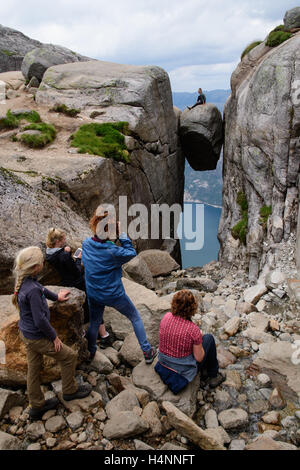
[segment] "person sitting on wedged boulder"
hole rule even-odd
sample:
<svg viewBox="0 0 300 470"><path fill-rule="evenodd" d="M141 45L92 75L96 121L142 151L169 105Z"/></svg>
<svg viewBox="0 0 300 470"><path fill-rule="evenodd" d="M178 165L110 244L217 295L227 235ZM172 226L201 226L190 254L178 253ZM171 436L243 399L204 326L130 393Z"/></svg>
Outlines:
<svg viewBox="0 0 300 470"><path fill-rule="evenodd" d="M199 94L197 100L197 102L192 106L191 107L187 106L188 109L190 110L199 105L205 104L206 102L206 98L204 94L203 93L201 88L199 88L198 92Z"/></svg>
<svg viewBox="0 0 300 470"><path fill-rule="evenodd" d="M68 299L69 291L65 289L56 294L45 288L37 281L37 276L43 269L44 258L40 248L32 246L21 250L17 255L15 261L15 271L16 277L15 290L12 300L13 305L19 310L20 317L19 326L21 340L25 343L28 364L27 377L27 389L30 406L29 417L33 420L40 420L46 411L56 408L59 402L56 398L45 400L40 384L40 374L43 364L43 355L52 357L59 363L61 371L63 399L67 401L88 396L91 392L92 388L90 384L78 385L75 379L75 371L77 363L77 352L61 342L56 332L50 323L50 312L46 299L63 302Z"/></svg>
<svg viewBox="0 0 300 470"><path fill-rule="evenodd" d="M64 231L58 228L50 228L46 242L47 249L46 250L46 261L52 265L58 272L61 278L61 286L74 287L85 292L86 294L86 289L84 277L84 271L81 262L81 252L76 260L73 259L71 249L66 243L66 235ZM100 347L104 348L110 344L110 338L103 322L103 320L99 328L100 343ZM84 306L84 322L89 323L89 312L88 303L86 299Z"/></svg>
<svg viewBox="0 0 300 470"><path fill-rule="evenodd" d="M192 322L191 318L196 313L198 305L197 301L192 292L188 290L180 290L174 294L171 305L171 312L166 313L160 323L159 336L159 345L158 362L154 369L159 373L163 381L177 392L194 379L198 372L201 371L201 379L206 378L205 384L213 388L217 386L224 381L224 377L219 373L219 366L217 357L215 340L211 334L202 335L200 328Z"/></svg>

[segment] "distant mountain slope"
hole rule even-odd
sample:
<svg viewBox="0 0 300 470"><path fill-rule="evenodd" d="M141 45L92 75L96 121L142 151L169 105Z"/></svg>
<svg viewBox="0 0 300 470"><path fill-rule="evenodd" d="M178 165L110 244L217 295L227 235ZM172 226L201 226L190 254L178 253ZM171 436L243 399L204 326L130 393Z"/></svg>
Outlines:
<svg viewBox="0 0 300 470"><path fill-rule="evenodd" d="M222 177L223 151L219 161L216 170L208 171L194 171L186 160L185 167L185 191L184 198L185 202L200 202L212 205L222 206ZM211 91L204 91L208 102L214 103L223 114L223 112L225 103L231 92L231 90L213 90ZM198 94L196 93L181 93L173 92L173 104L182 110L196 102Z"/></svg>

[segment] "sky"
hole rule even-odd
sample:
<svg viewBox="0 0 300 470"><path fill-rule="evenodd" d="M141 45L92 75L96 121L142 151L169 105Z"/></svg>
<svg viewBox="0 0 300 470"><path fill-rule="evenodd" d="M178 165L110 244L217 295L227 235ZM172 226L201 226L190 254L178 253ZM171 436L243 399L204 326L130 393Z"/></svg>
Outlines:
<svg viewBox="0 0 300 470"><path fill-rule="evenodd" d="M196 92L200 86L205 90L230 89L230 76L238 63L242 52L247 45L255 40L263 40L273 28L282 23L286 11L297 6L296 0L128 0L101 0L39 0L10 0L1 4L1 24L21 31L28 36L41 42L57 44L67 47L83 55L101 60L136 65L157 65L165 69L170 77L173 92Z"/></svg>

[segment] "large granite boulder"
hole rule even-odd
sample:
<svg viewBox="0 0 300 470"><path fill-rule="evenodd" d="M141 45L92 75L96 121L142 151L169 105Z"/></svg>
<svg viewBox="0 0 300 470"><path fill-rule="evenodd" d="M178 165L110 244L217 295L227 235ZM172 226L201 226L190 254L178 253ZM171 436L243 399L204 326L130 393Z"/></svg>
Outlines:
<svg viewBox="0 0 300 470"><path fill-rule="evenodd" d="M88 358L87 343L83 336L83 304L85 300L85 294L77 289L71 288L70 299L64 302L56 302L48 301L50 312L50 320L52 325L57 332L59 337L63 342L78 352L78 363ZM20 339L18 326L19 314L17 314L9 316L7 321L0 325L0 341L4 342L6 350L5 364L0 363L0 386L6 387L23 385L26 383L27 363L25 344ZM43 383L51 382L60 378L60 367L54 359L45 356L43 370L41 374L41 379ZM57 293L62 288L50 285L49 289Z"/></svg>
<svg viewBox="0 0 300 470"><path fill-rule="evenodd" d="M180 128L179 128L181 143L184 154L192 168L200 171L216 169L217 163L219 159L223 141L223 132L222 117L220 112L216 106L211 103L197 106L191 110L186 109L180 116Z"/></svg>
<svg viewBox="0 0 300 470"><path fill-rule="evenodd" d="M249 280L255 281L265 265L274 266L281 260L280 241L284 245L296 229L298 212L298 182L300 149L299 144L300 109L299 102L300 58L298 53L300 45L300 38L297 33L278 47L266 49L264 44L257 46L248 55L252 58L247 67L240 64L234 73L234 85L232 94L226 104L224 113L225 125L225 135L223 177L223 205L218 234L220 244L219 261L229 264L233 264L249 270ZM242 219L246 225L246 235L245 240L242 233L234 239L231 231ZM240 206L244 205L244 214Z"/></svg>
<svg viewBox="0 0 300 470"><path fill-rule="evenodd" d="M99 204L110 203L119 211L120 196L127 196L127 208L121 208L122 214L134 203L142 204L147 208L148 238L136 240L137 251L153 248L159 249L163 243L163 237L150 239L150 231L152 222L150 210L153 204L166 204L171 207L174 203L182 205L184 184L184 158L180 149L177 131L177 120L173 110L171 89L168 74L157 66L130 66L98 61L68 63L51 67L46 72L36 95L37 109L44 110L56 104L64 104L69 107L81 109L82 120L68 120L68 131L59 142L55 141L56 150L47 149L47 159L44 150L36 150L33 157L21 162L14 160L11 152L5 152L2 166L23 172L27 171L36 172L35 177L30 180L24 175L27 182L35 187L44 187L49 179L48 189L85 217L90 217ZM117 121L128 121L130 135L126 137L130 154L130 164L98 156L75 154L70 151L68 138L82 124L90 122L114 122ZM177 262L181 264L179 240L176 240L176 247L172 253ZM169 238L174 238L175 231L172 217ZM59 119L53 112L50 119L61 126ZM94 110L99 116L92 120L91 115ZM134 216L130 215L129 224Z"/></svg>
<svg viewBox="0 0 300 470"><path fill-rule="evenodd" d="M284 20L284 30L286 31L290 31L296 28L300 28L300 7L296 7L294 8L289 10L285 13Z"/></svg>
<svg viewBox="0 0 300 470"><path fill-rule="evenodd" d="M41 81L46 70L50 67L56 65L69 63L86 61L90 59L74 52L64 47L49 44L42 47L36 48L27 53L24 58L22 64L21 69L23 74L25 78L29 80L33 77L35 77L40 81Z"/></svg>
<svg viewBox="0 0 300 470"><path fill-rule="evenodd" d="M22 33L11 28L5 27L0 24L0 73L9 71L20 70L23 59L27 52L35 48L43 46L40 42L29 38Z"/></svg>
<svg viewBox="0 0 300 470"><path fill-rule="evenodd" d="M260 345L257 357L254 361L255 366L257 366L261 372L267 374L272 380L273 386L278 387L286 399L293 401L299 401L300 405L300 384L299 363L297 351L297 344L293 345L286 341L280 341L276 342L269 342Z"/></svg>
<svg viewBox="0 0 300 470"><path fill-rule="evenodd" d="M2 168L0 171L0 203L1 207L0 220L0 237L1 241L0 264L0 294L9 294L13 292L14 284L12 273L13 264L16 253L21 249L33 245L38 246L43 249L49 228L55 226L65 230L68 238L76 238L83 239L90 234L89 228L82 218L72 211L62 202L57 199L50 193L40 190L34 191L22 178Z"/></svg>
<svg viewBox="0 0 300 470"><path fill-rule="evenodd" d="M164 401L168 401L173 404L188 416L192 418L196 411L197 405L197 394L199 390L200 382L200 378L198 374L193 381L188 384L189 385L176 395L173 394L163 382L154 369L157 362L156 358L151 365L146 364L144 360L133 369L132 376L133 383L137 387L145 390L150 394L150 399L161 404Z"/></svg>

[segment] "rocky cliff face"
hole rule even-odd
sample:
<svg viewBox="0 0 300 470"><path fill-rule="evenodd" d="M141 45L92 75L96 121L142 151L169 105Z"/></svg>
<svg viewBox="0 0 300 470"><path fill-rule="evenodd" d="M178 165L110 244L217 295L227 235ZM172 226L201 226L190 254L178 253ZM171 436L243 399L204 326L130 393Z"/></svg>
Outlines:
<svg viewBox="0 0 300 470"><path fill-rule="evenodd" d="M22 69L25 77L30 79L34 75L41 79L44 72L50 65L85 60L89 59L66 48L49 44L43 44L39 41L31 39L19 31L0 25L0 73L10 71L17 71ZM25 57L25 62L23 63Z"/></svg>
<svg viewBox="0 0 300 470"><path fill-rule="evenodd" d="M36 101L38 105L49 107L62 102L69 107L81 109L81 115L88 119L92 111L98 114L94 122L128 121L131 137L127 141L130 152L130 162L125 164L107 159L92 157L94 169L79 180L78 193L75 197L90 215L100 203L112 203L118 208L119 196L128 195L128 205L135 203L142 203L148 208L153 204L182 204L184 184L184 158L179 147L177 129L177 119L173 110L170 84L167 73L159 67L149 66L132 66L96 61L61 65L49 68L46 73L36 95ZM162 240L138 240L137 245L138 249L159 248ZM176 258L180 259L178 247L174 254ZM85 157L77 157L84 164ZM88 203L82 192L87 193ZM74 189L74 179L71 183ZM74 196L75 188L72 192Z"/></svg>
<svg viewBox="0 0 300 470"><path fill-rule="evenodd" d="M285 242L296 232L299 194L298 188L300 148L299 144L300 128L300 58L299 54L300 40L299 32L277 47L273 48L266 47L265 42L252 50L238 66L232 76L232 94L225 107L225 126L223 207L218 236L221 245L219 260L226 263L232 263L249 269L249 278L254 281L265 266L273 267L276 262L277 248L281 242Z"/></svg>

